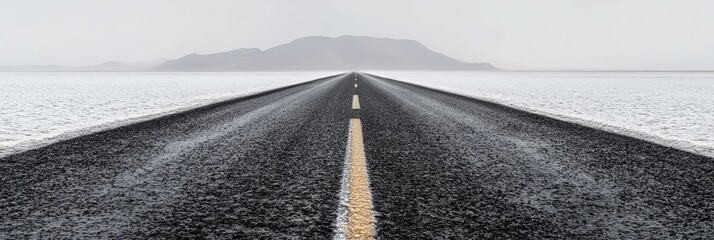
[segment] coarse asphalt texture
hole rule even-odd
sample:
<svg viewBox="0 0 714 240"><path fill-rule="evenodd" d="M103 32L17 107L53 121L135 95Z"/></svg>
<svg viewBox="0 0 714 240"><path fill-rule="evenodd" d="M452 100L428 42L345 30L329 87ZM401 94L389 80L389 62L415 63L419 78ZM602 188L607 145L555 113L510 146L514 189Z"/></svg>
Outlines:
<svg viewBox="0 0 714 240"><path fill-rule="evenodd" d="M350 118L360 118L378 239L669 239L714 237L714 159L636 139L557 120L496 104L367 74L346 73L109 130L75 138L0 159L0 239L105 238L331 239L335 236ZM360 110L351 109L353 95L359 95Z"/></svg>

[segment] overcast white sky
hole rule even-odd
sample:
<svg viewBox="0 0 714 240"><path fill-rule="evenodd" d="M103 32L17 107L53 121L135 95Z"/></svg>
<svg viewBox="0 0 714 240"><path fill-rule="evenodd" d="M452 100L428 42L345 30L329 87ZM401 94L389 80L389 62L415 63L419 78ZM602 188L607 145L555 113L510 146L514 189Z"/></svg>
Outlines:
<svg viewBox="0 0 714 240"><path fill-rule="evenodd" d="M192 53L213 53L245 47L269 48L302 37L316 35L328 36L357 35L417 40L434 50L467 62L489 62L504 69L690 69L714 69L714 0L553 0L433 1L361 0L357 1L329 0L276 1L272 0L239 1L183 0L3 0L0 4L0 65L45 64L84 65L101 63L108 60L145 61L161 58L175 58Z"/></svg>

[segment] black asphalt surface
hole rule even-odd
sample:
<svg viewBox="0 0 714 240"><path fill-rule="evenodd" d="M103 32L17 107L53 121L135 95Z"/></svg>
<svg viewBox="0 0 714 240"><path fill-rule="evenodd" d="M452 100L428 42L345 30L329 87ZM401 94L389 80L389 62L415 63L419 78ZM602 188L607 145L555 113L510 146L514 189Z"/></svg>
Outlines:
<svg viewBox="0 0 714 240"><path fill-rule="evenodd" d="M364 141L379 239L714 239L714 159L509 108L501 105L432 90L367 74L357 74L359 87L354 89L354 74L347 73L169 116L76 138L0 159L0 239L53 238L98 239L192 238L245 239L328 239L334 236L350 117L362 118ZM359 94L361 110L350 110L353 94Z"/></svg>

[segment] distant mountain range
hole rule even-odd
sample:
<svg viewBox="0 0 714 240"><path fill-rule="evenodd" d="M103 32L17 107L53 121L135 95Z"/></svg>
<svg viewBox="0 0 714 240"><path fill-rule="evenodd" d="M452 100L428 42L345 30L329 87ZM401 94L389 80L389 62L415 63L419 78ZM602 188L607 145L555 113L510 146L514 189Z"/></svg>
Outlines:
<svg viewBox="0 0 714 240"><path fill-rule="evenodd" d="M98 65L83 67L40 66L0 66L0 71L20 68L23 71L41 70L56 71L60 70L75 71L286 71L355 70L426 70L430 71L451 70L470 71L499 70L488 63L466 63L433 51L417 41L355 36L343 36L334 38L313 36L298 39L288 43L262 51L256 48L246 48L225 52L199 55L192 54L176 59L155 63L133 64L113 61Z"/></svg>
<svg viewBox="0 0 714 240"><path fill-rule="evenodd" d="M467 63L453 59L443 54L432 51L422 44L413 40L399 40L380 38L353 36L344 36L333 38L313 36L295 40L289 43L262 51L258 49L242 49L226 52L202 55L191 54L178 59L168 61L157 66L155 70L168 71L292 71L315 70L496 70L489 63Z"/></svg>

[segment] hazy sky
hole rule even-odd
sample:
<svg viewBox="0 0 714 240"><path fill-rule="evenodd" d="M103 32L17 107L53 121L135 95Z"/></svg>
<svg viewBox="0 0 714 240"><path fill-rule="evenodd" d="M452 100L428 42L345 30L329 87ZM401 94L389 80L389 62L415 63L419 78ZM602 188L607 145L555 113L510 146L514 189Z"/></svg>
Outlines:
<svg viewBox="0 0 714 240"><path fill-rule="evenodd" d="M489 62L504 69L714 69L714 0L504 0L482 1L474 0L452 1L340 0L290 1L257 0L253 1L166 0L3 0L0 4L0 65L43 64L83 65L100 63L108 60L147 61L162 58L175 58L192 53L213 53L245 47L269 48L305 36L318 35L334 37L342 35L358 35L417 40L434 50L467 62Z"/></svg>

